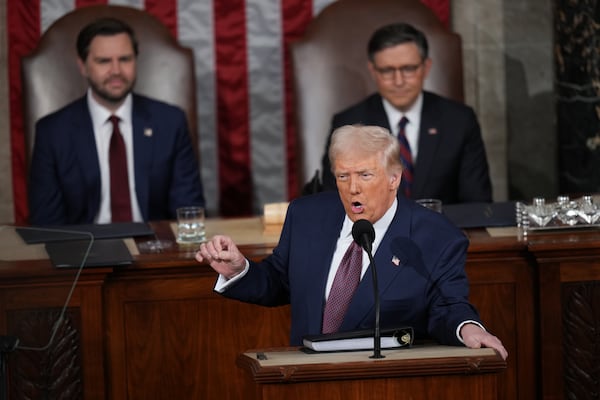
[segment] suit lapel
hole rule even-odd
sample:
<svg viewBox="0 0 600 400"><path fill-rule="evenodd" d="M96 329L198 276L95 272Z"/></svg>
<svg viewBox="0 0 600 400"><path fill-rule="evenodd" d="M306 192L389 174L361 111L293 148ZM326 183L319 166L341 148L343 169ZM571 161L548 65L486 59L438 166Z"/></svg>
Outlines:
<svg viewBox="0 0 600 400"><path fill-rule="evenodd" d="M138 202L142 216L145 220L149 219L149 190L150 184L149 179L151 174L147 173L151 168L152 157L153 151L153 135L152 126L149 113L140 97L133 94L132 117L133 140L134 146L134 164L136 192Z"/></svg>
<svg viewBox="0 0 600 400"><path fill-rule="evenodd" d="M307 265L306 278L312 282L305 286L309 292L306 297L308 303L306 306L308 310L320 310L318 319L309 319L310 332L320 332L322 321L322 310L324 309L326 284L333 255L339 234L341 230L345 214L340 202L338 200L335 210L328 207L322 207L321 209L331 210L323 215L322 222L318 229L325 231L321 234L312 236L310 240L310 246L307 250L306 254L307 258L305 265Z"/></svg>
<svg viewBox="0 0 600 400"><path fill-rule="evenodd" d="M83 97L78 103L71 118L72 124L72 132L73 148L76 149L77 158L80 168L82 174L89 187L93 187L93 193L88 198L90 203L88 210L94 210L95 214L100 206L101 183L99 162L93 125L86 97Z"/></svg>
<svg viewBox="0 0 600 400"><path fill-rule="evenodd" d="M424 92L421 116L421 124L419 134L418 154L412 188L412 198L420 198L424 190L431 169L435 162L435 157L438 147L442 130L440 122L438 108L435 103L435 99L428 93Z"/></svg>
<svg viewBox="0 0 600 400"><path fill-rule="evenodd" d="M364 122L365 124L383 127L387 129L392 133L387 115L383 106L383 101L382 97L378 94L374 95L375 96L370 97L367 103L368 110L366 115L368 116L369 120Z"/></svg>

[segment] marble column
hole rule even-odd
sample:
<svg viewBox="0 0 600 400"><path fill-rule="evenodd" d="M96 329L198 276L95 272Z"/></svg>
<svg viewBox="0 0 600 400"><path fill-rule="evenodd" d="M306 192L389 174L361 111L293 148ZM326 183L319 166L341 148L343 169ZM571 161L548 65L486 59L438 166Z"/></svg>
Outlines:
<svg viewBox="0 0 600 400"><path fill-rule="evenodd" d="M555 75L556 79L559 170L560 192L567 194L582 194L600 192L600 13L600 7L597 2L585 1L554 0L554 33Z"/></svg>
<svg viewBox="0 0 600 400"><path fill-rule="evenodd" d="M465 102L474 108L477 114L481 127L489 164L493 191L493 197L495 201L503 201L507 199L506 120L506 97L504 89L504 59L503 22L502 4L495 0L483 0L475 2L471 0L451 0L451 29L461 35L463 43L463 64L465 92Z"/></svg>
<svg viewBox="0 0 600 400"><path fill-rule="evenodd" d="M463 56L466 102L474 107L480 120L489 161L495 201L500 201L509 199L530 201L535 196L553 197L557 195L557 175L555 110L553 90L552 21L552 0L452 0L452 29L461 35L463 42Z"/></svg>

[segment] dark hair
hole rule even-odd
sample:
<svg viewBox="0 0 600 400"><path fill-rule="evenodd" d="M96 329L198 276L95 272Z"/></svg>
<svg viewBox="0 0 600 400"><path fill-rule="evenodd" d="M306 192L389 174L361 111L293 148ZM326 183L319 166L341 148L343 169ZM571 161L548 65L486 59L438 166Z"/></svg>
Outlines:
<svg viewBox="0 0 600 400"><path fill-rule="evenodd" d="M367 50L368 57L370 61L373 61L376 53L390 47L405 43L414 43L418 48L422 58L424 61L428 56L428 43L424 33L420 31L411 25L406 23L396 23L384 26L376 30L371 37L368 43Z"/></svg>
<svg viewBox="0 0 600 400"><path fill-rule="evenodd" d="M129 34L136 57L138 53L138 44L133 30L127 23L115 18L106 17L98 19L84 27L79 33L76 44L77 52L79 57L82 61L86 60L89 53L90 42L97 36L112 36L123 33Z"/></svg>

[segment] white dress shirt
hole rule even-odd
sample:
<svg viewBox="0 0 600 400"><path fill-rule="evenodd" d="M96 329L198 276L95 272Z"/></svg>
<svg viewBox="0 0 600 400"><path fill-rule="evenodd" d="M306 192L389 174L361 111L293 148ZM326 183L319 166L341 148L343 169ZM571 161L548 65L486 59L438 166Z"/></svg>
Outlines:
<svg viewBox="0 0 600 400"><path fill-rule="evenodd" d="M399 132L399 123L402 117L406 116L409 121L405 128L405 134L410 146L413 165L416 165L418 150L418 143L421 119L421 115L423 103L423 94L421 93L411 108L406 112L402 112L397 109L390 103L387 100L383 99L383 106L387 116L393 136L397 137Z"/></svg>
<svg viewBox="0 0 600 400"><path fill-rule="evenodd" d="M110 190L109 151L110 140L112 135L113 130L112 123L108 120L112 113L95 100L90 89L88 89L87 96L87 101L92 121L100 169L101 183L101 194L99 211L94 220L95 223L110 223L112 219L111 213ZM125 143L127 156L127 165L133 221L139 222L143 221L136 194L135 183L132 114L132 95L129 94L119 109L114 113L120 120L119 127Z"/></svg>
<svg viewBox="0 0 600 400"><path fill-rule="evenodd" d="M342 259L345 253L353 240L352 231L353 222L346 214L333 256L328 275L325 294L325 298L328 297L336 274ZM393 204L381 218L373 225L375 232L375 239L372 246L372 254L375 254L379 245L394 217L397 207L397 200L394 200ZM365 250L363 250L362 263L361 280L364 275L370 263L369 258Z"/></svg>

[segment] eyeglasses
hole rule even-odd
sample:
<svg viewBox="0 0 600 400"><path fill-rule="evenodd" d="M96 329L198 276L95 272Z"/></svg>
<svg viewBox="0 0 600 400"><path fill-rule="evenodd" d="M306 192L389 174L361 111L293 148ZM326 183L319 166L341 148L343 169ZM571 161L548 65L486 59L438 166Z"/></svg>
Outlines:
<svg viewBox="0 0 600 400"><path fill-rule="evenodd" d="M381 68L381 67L374 66L374 68L381 77L385 80L392 80L396 77L396 72L400 72L401 76L406 79L414 77L419 69L423 65L423 61L422 63L411 65L406 65L399 67L385 67Z"/></svg>

